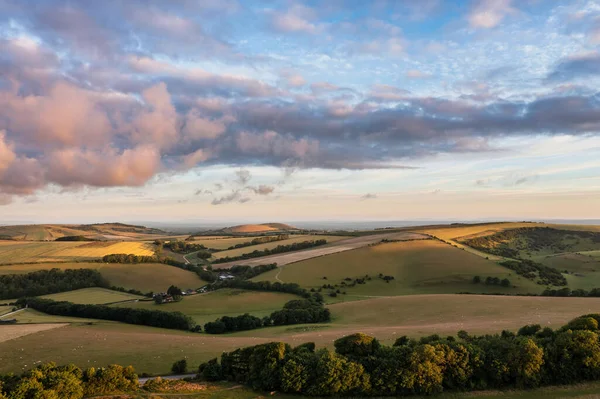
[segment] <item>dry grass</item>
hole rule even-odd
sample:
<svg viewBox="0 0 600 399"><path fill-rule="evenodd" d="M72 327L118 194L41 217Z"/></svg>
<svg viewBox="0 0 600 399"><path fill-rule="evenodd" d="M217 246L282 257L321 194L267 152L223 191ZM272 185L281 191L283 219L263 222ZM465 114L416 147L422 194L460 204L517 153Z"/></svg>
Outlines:
<svg viewBox="0 0 600 399"><path fill-rule="evenodd" d="M142 299L143 297L136 295L96 287L94 288L88 288L53 294L45 295L41 297L59 301L65 301L82 304L106 304L121 301Z"/></svg>
<svg viewBox="0 0 600 399"><path fill-rule="evenodd" d="M256 250L261 251L267 249L272 249L280 245L289 245L294 243L298 243L306 241L313 241L323 239L327 240L328 244L345 239L349 237L322 235L292 235L289 239L277 241L240 248L219 252L214 254L214 258L217 259L223 258L228 256L230 257L239 256L243 254L252 252Z"/></svg>
<svg viewBox="0 0 600 399"><path fill-rule="evenodd" d="M236 348L276 340L295 345L313 340L319 346L331 347L334 340L348 334L361 331L375 336L389 344L399 336L406 335L415 337L437 333L441 335L453 335L462 328L471 333L496 333L504 329L515 331L524 324L538 323L544 326L557 327L582 314L600 311L600 298L560 298L448 295L424 295L373 299L330 305L334 319L332 323L321 325L305 325L273 327L226 335L206 335L106 322L93 325L77 324L57 330L44 331L0 344L0 373L22 370L24 364L31 364L31 359L56 362L62 364L73 362L81 366L114 364L133 364L139 372L166 373L173 362L187 356L191 369L195 369L199 363Z"/></svg>
<svg viewBox="0 0 600 399"><path fill-rule="evenodd" d="M492 292L521 293L535 293L541 291L542 287L493 262L435 240L420 240L382 244L315 258L284 266L256 277L255 281L267 280L272 281L294 282L308 288L318 288L325 284L338 285L341 291L345 291L349 294L338 296L337 300L356 300L357 296L368 296L449 293L468 292L488 293ZM506 288L481 284L473 284L472 279L476 275L484 278L489 277L507 278L518 288ZM346 278L354 279L367 275L371 276L372 280L352 287L345 287L340 284ZM387 283L377 277L380 273L384 275L393 276L394 280Z"/></svg>
<svg viewBox="0 0 600 399"><path fill-rule="evenodd" d="M117 264L73 262L74 263L43 263L0 266L0 275L5 274L17 274L28 273L40 270L48 270L53 268L66 269L80 269L82 268L98 270L112 285L129 289L135 289L145 292L151 291L155 292L164 291L171 285L176 285L183 289L198 288L206 284L195 273L163 264L146 263L142 264Z"/></svg>
<svg viewBox="0 0 600 399"><path fill-rule="evenodd" d="M40 324L18 325L6 325L0 326L0 343L39 332L57 328L66 326L69 324L59 323L54 324Z"/></svg>
<svg viewBox="0 0 600 399"><path fill-rule="evenodd" d="M28 262L49 262L58 261L87 260L98 259L107 254L122 253L150 256L154 254L154 247L151 243L143 242L52 242L0 241L0 264L10 264Z"/></svg>

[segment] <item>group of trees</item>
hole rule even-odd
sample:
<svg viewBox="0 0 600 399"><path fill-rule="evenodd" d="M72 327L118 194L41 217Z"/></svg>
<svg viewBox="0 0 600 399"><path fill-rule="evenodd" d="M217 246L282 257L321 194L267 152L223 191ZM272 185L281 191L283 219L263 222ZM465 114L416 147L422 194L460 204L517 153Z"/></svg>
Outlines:
<svg viewBox="0 0 600 399"><path fill-rule="evenodd" d="M109 254L102 257L102 262L107 263L121 263L128 264L151 263L156 263L160 260L155 256L128 254L120 253L122 254Z"/></svg>
<svg viewBox="0 0 600 399"><path fill-rule="evenodd" d="M489 277L489 276L483 281L481 277L477 275L475 276L474 276L472 281L474 284L478 284L483 282L486 285L492 285L506 287L511 287L511 283L510 280L506 278L501 280L497 277Z"/></svg>
<svg viewBox="0 0 600 399"><path fill-rule="evenodd" d="M284 245L278 245L277 247L270 249L256 250L252 252L246 253L239 256L229 257L229 256L217 259L212 263L224 263L241 260L245 260L253 258L271 255L288 252L296 251L310 248L327 244L327 240L320 239L318 240L310 241L306 241Z"/></svg>
<svg viewBox="0 0 600 399"><path fill-rule="evenodd" d="M100 287L109 288L109 283L97 270L89 269L70 269L62 270L55 268L48 270L42 270L24 274L20 274L0 275L0 299L18 298L25 296L37 296L91 287Z"/></svg>
<svg viewBox="0 0 600 399"><path fill-rule="evenodd" d="M255 238L250 241L245 242L234 245L227 248L227 250L239 249L240 248L257 245L272 242L285 240L289 239L289 234L281 234L277 235L260 237Z"/></svg>
<svg viewBox="0 0 600 399"><path fill-rule="evenodd" d="M156 239L155 244L158 247L162 246L162 247L170 250L175 253L184 254L205 250L210 250L205 245L199 244L191 242L175 240L173 241L163 242Z"/></svg>
<svg viewBox="0 0 600 399"><path fill-rule="evenodd" d="M258 291L281 292L297 295L307 299L312 298L318 302L323 302L323 298L321 294L316 292L311 292L301 287L295 283L285 283L265 281L260 281L256 282L247 280L233 279L229 279L216 282L210 285L210 289L214 290L224 288L234 288Z"/></svg>
<svg viewBox="0 0 600 399"><path fill-rule="evenodd" d="M504 261L499 264L516 272L518 274L528 279L533 280L539 277L538 284L543 285L566 286L568 281L566 279L558 270L541 264L527 259L524 259L519 261Z"/></svg>
<svg viewBox="0 0 600 399"><path fill-rule="evenodd" d="M83 304L79 304L63 301L56 301L48 299L38 298L21 298L16 303L17 306L23 307L27 306L44 313L55 315L86 318L118 321L125 323L173 329L186 330L193 331L196 325L192 318L180 312L169 312L157 310L141 309L122 307L112 307L103 305Z"/></svg>
<svg viewBox="0 0 600 399"><path fill-rule="evenodd" d="M76 236L66 236L55 239L55 241L60 242L71 242L75 241L76 242L93 241L97 241L98 240L92 238L79 235L74 235Z"/></svg>
<svg viewBox="0 0 600 399"><path fill-rule="evenodd" d="M600 288L594 288L589 291L582 289L578 289L572 290L566 287L558 290L552 289L548 289L544 290L541 296L569 297L600 297Z"/></svg>
<svg viewBox="0 0 600 399"><path fill-rule="evenodd" d="M19 376L13 375L0 376L0 399L31 399L35 398L46 399L80 399L84 397L113 394L118 394L135 391L139 388L138 378L133 368L116 365L111 365L105 368L91 368L82 370L74 365L58 366L52 362L35 367Z"/></svg>
<svg viewBox="0 0 600 399"><path fill-rule="evenodd" d="M225 380L246 384L255 389L318 396L348 395L365 396L425 395L446 391L467 391L484 389L529 388L553 384L569 384L600 379L600 344L598 326L600 314L581 316L557 331L534 325L522 327L517 334L506 331L495 335L471 336L462 330L457 336L443 338L435 335L416 340L401 336L392 347L381 345L375 338L359 333L335 340L335 352L325 349L315 351L315 344L309 343L293 348L286 344L277 342L239 349L222 355L220 363L214 359L200 366L199 372L208 380Z"/></svg>
<svg viewBox="0 0 600 399"><path fill-rule="evenodd" d="M233 317L224 316L213 322L209 322L204 325L204 332L211 334L220 334L230 332L249 330L271 326L301 324L329 322L331 318L329 309L325 308L322 303L315 297L310 299L304 299L294 300L287 302L282 310L275 311L268 316L261 318L247 314Z"/></svg>

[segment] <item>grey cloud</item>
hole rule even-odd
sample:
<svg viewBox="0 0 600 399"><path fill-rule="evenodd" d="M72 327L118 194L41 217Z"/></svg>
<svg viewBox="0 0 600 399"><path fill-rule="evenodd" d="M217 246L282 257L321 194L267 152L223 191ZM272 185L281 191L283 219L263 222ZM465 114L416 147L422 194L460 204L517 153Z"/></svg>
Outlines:
<svg viewBox="0 0 600 399"><path fill-rule="evenodd" d="M228 195L217 198L214 198L211 203L213 205L219 205L231 203L236 202L240 203L244 203L249 201L249 198L243 196L240 190L237 190L233 191Z"/></svg>
<svg viewBox="0 0 600 399"><path fill-rule="evenodd" d="M246 185L251 179L251 172L246 169L242 169L235 172L236 176L237 176L236 181L239 185Z"/></svg>
<svg viewBox="0 0 600 399"><path fill-rule="evenodd" d="M374 199L377 198L377 194L367 193L361 197L361 201L362 200Z"/></svg>
<svg viewBox="0 0 600 399"><path fill-rule="evenodd" d="M214 193L210 190L204 189L198 189L194 194L195 196L204 195L210 195Z"/></svg>
<svg viewBox="0 0 600 399"><path fill-rule="evenodd" d="M264 185L260 185L257 187L248 186L247 188L255 193L255 194L260 195L268 195L272 193L275 189L273 186Z"/></svg>
<svg viewBox="0 0 600 399"><path fill-rule="evenodd" d="M600 53L596 52L589 54L567 58L561 61L547 77L546 80L549 82L559 82L572 80L580 78L586 78L596 76L600 76Z"/></svg>

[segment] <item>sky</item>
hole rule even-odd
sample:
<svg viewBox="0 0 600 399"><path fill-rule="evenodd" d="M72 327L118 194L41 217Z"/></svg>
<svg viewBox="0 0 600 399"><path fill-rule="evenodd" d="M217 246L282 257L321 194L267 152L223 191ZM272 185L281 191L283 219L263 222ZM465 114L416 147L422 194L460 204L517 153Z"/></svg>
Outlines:
<svg viewBox="0 0 600 399"><path fill-rule="evenodd" d="M355 220L600 219L600 0L454 0L344 0L314 1L138 0L118 1L0 0L0 222L201 221L238 222L324 220Z"/></svg>

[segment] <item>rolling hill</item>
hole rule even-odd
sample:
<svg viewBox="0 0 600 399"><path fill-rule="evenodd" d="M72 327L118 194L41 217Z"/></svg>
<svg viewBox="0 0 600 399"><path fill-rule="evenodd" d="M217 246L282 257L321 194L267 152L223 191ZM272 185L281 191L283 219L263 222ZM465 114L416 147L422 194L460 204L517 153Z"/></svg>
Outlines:
<svg viewBox="0 0 600 399"><path fill-rule="evenodd" d="M121 240L151 238L157 235L166 235L167 233L159 229L150 228L143 226L131 225L120 223L102 223L98 224L43 224L0 226L0 239L11 240L42 241L53 241L58 238L70 236L83 236L89 238L101 240L114 239L119 239Z"/></svg>
<svg viewBox="0 0 600 399"><path fill-rule="evenodd" d="M208 231L198 235L240 235L244 234L248 235L259 234L267 234L283 232L299 231L299 229L293 226L281 223L266 223L262 224L247 224L232 226L217 230Z"/></svg>

